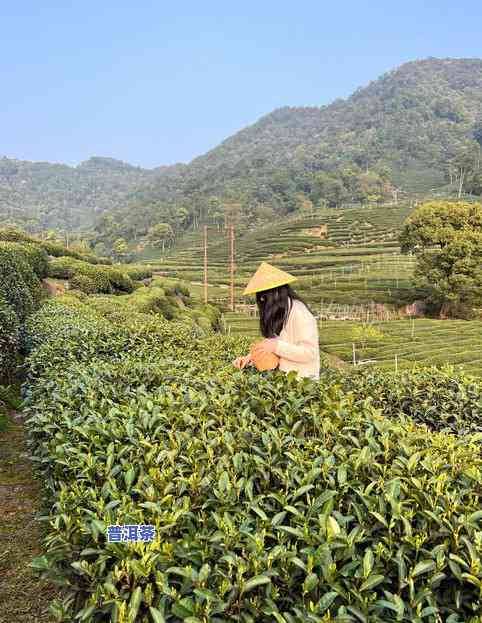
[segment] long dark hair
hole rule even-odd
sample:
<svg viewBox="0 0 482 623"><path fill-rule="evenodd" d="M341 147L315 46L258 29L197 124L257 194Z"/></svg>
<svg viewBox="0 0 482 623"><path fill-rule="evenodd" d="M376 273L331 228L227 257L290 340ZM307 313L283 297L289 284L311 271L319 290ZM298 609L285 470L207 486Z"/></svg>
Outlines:
<svg viewBox="0 0 482 623"><path fill-rule="evenodd" d="M273 288L256 293L256 301L258 306L260 317L260 330L263 337L268 338L278 336L287 321L293 300L298 300L304 304L310 312L314 315L303 299L288 285L284 285Z"/></svg>

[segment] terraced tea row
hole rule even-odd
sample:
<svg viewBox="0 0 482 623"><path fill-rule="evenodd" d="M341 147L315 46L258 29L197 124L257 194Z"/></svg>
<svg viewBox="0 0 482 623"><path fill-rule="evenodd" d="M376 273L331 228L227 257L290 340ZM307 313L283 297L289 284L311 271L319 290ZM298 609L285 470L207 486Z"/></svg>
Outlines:
<svg viewBox="0 0 482 623"><path fill-rule="evenodd" d="M346 321L326 321L319 323L320 347L323 352L334 355L349 364L353 363L354 356L357 363L392 369L396 367L411 368L414 364L431 365L442 365L448 363L462 366L467 372L482 377L482 321L411 319L363 323ZM252 338L259 338L259 320L226 311L223 315L226 331L234 335L246 335Z"/></svg>
<svg viewBox="0 0 482 623"><path fill-rule="evenodd" d="M137 312L117 310L115 324L88 306L64 297L48 303L27 322L28 378L25 390L30 445L50 498L46 553L35 562L37 570L66 586L65 595L52 606L57 619L149 623L185 621L212 623L258 622L301 623L333 619L353 623L362 619L376 623L406 622L435 623L434 616L419 617L420 608L456 623L475 622L481 607L479 586L482 570L472 564L479 548L482 465L477 438L469 434L481 424L476 405L481 386L469 378L453 375L449 386L443 372L403 377L403 384L388 374L381 385L371 376L344 377L323 367L320 383L279 372L236 371L230 361L247 349L250 339L216 335L200 338L188 325ZM108 525L154 525L155 540L129 544L106 541ZM401 403L408 418L415 417L431 429L398 418ZM423 532L423 544L414 536Z"/></svg>

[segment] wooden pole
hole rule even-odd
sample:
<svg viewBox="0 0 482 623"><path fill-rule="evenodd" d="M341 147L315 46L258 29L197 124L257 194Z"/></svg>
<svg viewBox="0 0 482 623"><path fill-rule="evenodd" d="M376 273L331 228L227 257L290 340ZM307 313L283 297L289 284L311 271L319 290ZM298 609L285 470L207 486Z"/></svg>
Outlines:
<svg viewBox="0 0 482 623"><path fill-rule="evenodd" d="M204 301L206 305L208 302L208 264L207 241L207 227L205 224L204 229Z"/></svg>
<svg viewBox="0 0 482 623"><path fill-rule="evenodd" d="M231 284L230 283L231 291L231 310L234 311L234 271L235 273L234 256L235 251L234 248L234 225L231 225L230 228L230 262Z"/></svg>

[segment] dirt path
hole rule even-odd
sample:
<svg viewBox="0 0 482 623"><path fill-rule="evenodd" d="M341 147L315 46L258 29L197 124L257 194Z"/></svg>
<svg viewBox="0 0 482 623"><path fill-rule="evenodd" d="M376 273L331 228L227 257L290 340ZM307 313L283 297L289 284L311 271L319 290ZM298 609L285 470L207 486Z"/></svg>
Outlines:
<svg viewBox="0 0 482 623"><path fill-rule="evenodd" d="M56 588L37 579L35 573L28 565L34 557L40 554L41 529L36 517L40 504L39 483L33 479L31 465L26 453L24 429L19 415L12 412L7 416L7 428L0 433L0 623L51 623L54 619L48 612L49 603L56 595Z"/></svg>

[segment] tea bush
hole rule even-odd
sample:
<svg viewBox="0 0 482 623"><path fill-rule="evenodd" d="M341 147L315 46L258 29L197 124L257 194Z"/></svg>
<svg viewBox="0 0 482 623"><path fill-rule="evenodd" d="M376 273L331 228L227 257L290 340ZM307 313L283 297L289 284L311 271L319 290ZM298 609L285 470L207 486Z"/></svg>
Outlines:
<svg viewBox="0 0 482 623"><path fill-rule="evenodd" d="M12 242L0 242L0 293L22 322L36 307L42 298L42 292L40 282L34 268L36 264L36 255L28 245Z"/></svg>
<svg viewBox="0 0 482 623"><path fill-rule="evenodd" d="M153 274L152 269L144 265L125 264L122 268L125 273L134 281L139 281L152 278Z"/></svg>
<svg viewBox="0 0 482 623"><path fill-rule="evenodd" d="M33 242L34 238L25 232L12 227L5 227L0 229L0 241L9 242Z"/></svg>
<svg viewBox="0 0 482 623"><path fill-rule="evenodd" d="M0 380L8 380L12 371L17 363L17 355L20 345L20 324L16 314L11 306L7 304L2 294L0 294Z"/></svg>
<svg viewBox="0 0 482 623"><path fill-rule="evenodd" d="M48 257L46 252L42 248L34 244L28 243L22 245L22 250L26 257L30 265L36 274L41 279L47 277L48 273Z"/></svg>
<svg viewBox="0 0 482 623"><path fill-rule="evenodd" d="M402 414L409 416L416 421L425 424L433 430L443 430L461 435L471 432L482 432L482 381L455 369L452 365L440 368L419 366L410 371L406 370L396 373L380 369L365 370L344 377L344 388L358 396L361 401L370 396L375 407L381 409L383 414L390 417L398 417Z"/></svg>
<svg viewBox="0 0 482 623"><path fill-rule="evenodd" d="M122 314L126 316L133 312L143 314L157 314L170 321L183 319L188 323L197 325L205 330L218 329L220 318L220 311L211 305L201 305L189 299L187 307L183 301L179 302L179 297L165 294L164 289L156 285L151 287L141 287L128 296L96 296L89 299L89 306L108 318Z"/></svg>
<svg viewBox="0 0 482 623"><path fill-rule="evenodd" d="M133 282L129 276L122 270L113 267L109 267L105 269L108 276L109 281L114 290L128 293L133 292L134 289Z"/></svg>
<svg viewBox="0 0 482 623"><path fill-rule="evenodd" d="M71 257L92 264L113 264L109 258L102 258L90 253L79 253L69 248L58 242L40 240L34 236L30 235L23 231L10 227L0 228L0 241L29 243L35 246L40 250L53 257Z"/></svg>
<svg viewBox="0 0 482 623"><path fill-rule="evenodd" d="M70 287L73 289L77 289L86 294L96 294L97 290L96 284L92 278L87 276L88 275L76 274L70 281Z"/></svg>
<svg viewBox="0 0 482 623"><path fill-rule="evenodd" d="M97 264L108 265L112 264L112 262L109 258L99 257L93 254L79 253L70 249L67 247L59 243L50 241L36 241L48 254L49 256L56 257L69 257L92 264L97 265Z"/></svg>
<svg viewBox="0 0 482 623"><path fill-rule="evenodd" d="M482 575L482 462L479 435L458 436L432 431L406 417L388 419L367 399L345 390L343 379L324 372L319 383L277 371L234 370L231 360L248 349L249 339L214 335L199 339L187 324L134 313L122 323L113 323L80 302L69 304L53 299L27 320L29 377L24 389L30 446L51 498L46 551L34 564L44 575L61 582L68 594L53 606L58 619L83 621L221 623L231 621L247 623L352 622L480 623ZM155 524L158 537L153 543L107 543L106 527L115 524Z"/></svg>
<svg viewBox="0 0 482 623"><path fill-rule="evenodd" d="M110 266L94 265L69 257L59 257L49 261L48 272L49 276L53 278L64 279L70 280L80 276L89 278L93 284L96 293L111 293L115 291L130 292L134 290L132 281L127 275L120 270Z"/></svg>
<svg viewBox="0 0 482 623"><path fill-rule="evenodd" d="M0 241L0 380L10 380L18 363L18 354L22 344L21 326L26 317L37 308L42 297L42 290L38 276L43 274L45 267L44 261L47 257L42 252L34 248L28 243ZM4 234L5 230L0 230L0 234Z"/></svg>
<svg viewBox="0 0 482 623"><path fill-rule="evenodd" d="M40 278L46 277L47 273L47 253L39 245L39 241L22 231L11 228L0 228L0 241L4 242L21 243L21 244L11 248L21 249L22 253L27 256L33 269Z"/></svg>

